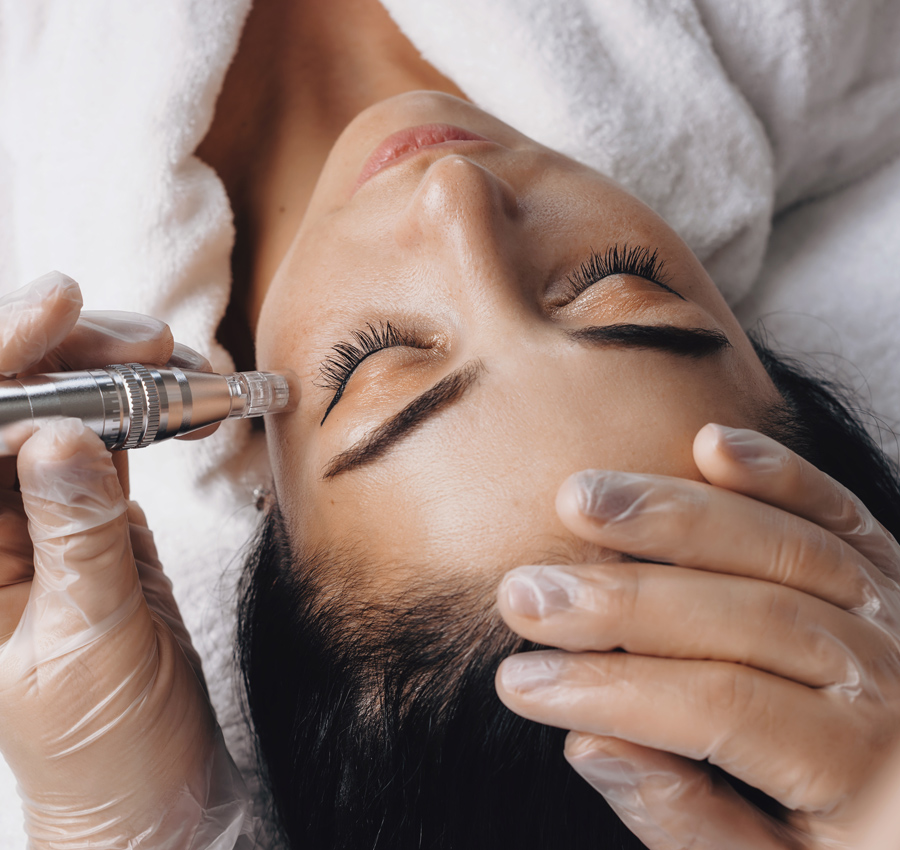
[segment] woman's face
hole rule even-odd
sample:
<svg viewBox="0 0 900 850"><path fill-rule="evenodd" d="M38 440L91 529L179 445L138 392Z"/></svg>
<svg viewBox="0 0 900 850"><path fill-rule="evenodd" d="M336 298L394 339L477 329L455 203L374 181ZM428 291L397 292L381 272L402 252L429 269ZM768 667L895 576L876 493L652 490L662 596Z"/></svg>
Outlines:
<svg viewBox="0 0 900 850"><path fill-rule="evenodd" d="M445 95L417 93L388 100L361 114L343 133L331 153L297 236L263 298L256 331L259 368L292 368L301 380L302 396L298 411L267 421L277 496L295 541L305 547L348 547L378 565L359 578L378 593L401 589L420 579L489 580L513 564L588 558L553 510L556 491L567 475L585 468L610 468L700 478L690 453L693 436L707 422L755 428L778 395L733 316L693 253L657 215L609 179L532 141L467 103ZM402 137L369 157L391 133L428 124L452 125L484 139L456 139L397 156L404 148L457 135L441 126Z"/></svg>

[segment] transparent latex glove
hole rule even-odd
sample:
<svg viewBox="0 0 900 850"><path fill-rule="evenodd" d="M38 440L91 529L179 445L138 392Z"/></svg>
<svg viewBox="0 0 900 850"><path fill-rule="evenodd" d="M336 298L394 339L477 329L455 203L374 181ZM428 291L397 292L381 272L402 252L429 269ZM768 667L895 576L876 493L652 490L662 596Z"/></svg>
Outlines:
<svg viewBox="0 0 900 850"><path fill-rule="evenodd" d="M755 432L708 425L694 439L694 459L707 483L650 475L585 470L565 481L557 497L557 509L564 523L581 538L627 556L597 564L519 567L506 575L497 595L501 613L515 631L533 641L561 649L517 654L500 665L496 684L503 703L526 718L570 730L565 753L572 767L600 792L650 850L745 848L776 850L800 847L857 847L857 802L900 732L900 547L853 494L786 448ZM778 818L763 814L710 769L706 761L769 795L785 808Z"/></svg>
<svg viewBox="0 0 900 850"><path fill-rule="evenodd" d="M24 443L17 458L0 463L0 750L17 777L31 848L181 848L226 850L235 846L244 828L248 797L226 749L205 692L198 657L192 648L139 508L126 502L111 456L99 439L76 419L49 423ZM0 301L0 367L6 375L60 368L88 368L122 360L163 364L174 354L171 333L162 322L132 314L80 314L81 299L77 283L54 272Z"/></svg>
<svg viewBox="0 0 900 850"><path fill-rule="evenodd" d="M875 780L860 802L857 835L856 839L852 844L854 850L896 850L900 845L900 749L896 747L885 768Z"/></svg>

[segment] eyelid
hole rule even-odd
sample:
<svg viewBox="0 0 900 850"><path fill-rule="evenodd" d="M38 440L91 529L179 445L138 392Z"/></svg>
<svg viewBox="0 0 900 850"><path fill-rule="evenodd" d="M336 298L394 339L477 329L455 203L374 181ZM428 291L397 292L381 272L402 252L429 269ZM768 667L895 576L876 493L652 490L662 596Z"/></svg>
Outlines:
<svg viewBox="0 0 900 850"><path fill-rule="evenodd" d="M390 321L383 321L376 326L367 321L365 330L356 330L352 332L353 342L341 341L332 346L331 353L321 364L318 377L314 382L317 387L334 389L334 393L320 422L320 427L331 411L340 400L350 379L359 366L369 357L383 350L398 347L419 348L423 349L432 347L433 342L425 342L416 335L395 327Z"/></svg>
<svg viewBox="0 0 900 850"><path fill-rule="evenodd" d="M670 287L667 282L668 278L665 261L659 257L658 249L650 249L641 245L630 245L626 243L614 243L603 254L591 248L588 258L566 276L564 283L568 288L566 303L558 306L568 306L590 287L609 277L617 275L628 275L642 278L685 300L678 292Z"/></svg>

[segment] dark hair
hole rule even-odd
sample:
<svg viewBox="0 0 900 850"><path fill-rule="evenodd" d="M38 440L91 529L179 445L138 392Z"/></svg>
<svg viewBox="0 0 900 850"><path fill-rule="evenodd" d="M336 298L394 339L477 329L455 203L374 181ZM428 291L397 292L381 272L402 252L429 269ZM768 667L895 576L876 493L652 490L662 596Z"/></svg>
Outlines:
<svg viewBox="0 0 900 850"><path fill-rule="evenodd" d="M642 848L603 800L569 768L562 755L565 732L523 720L499 703L493 684L494 671L504 656L533 647L508 630L493 609L493 588L420 587L392 603L363 603L353 584L354 566L363 560L353 552L315 552L296 559L276 505L267 515L244 574L239 605L238 655L261 764L271 792L271 803L289 846L298 850L474 850L568 848ZM773 415L766 430L855 492L889 531L900 537L900 484L894 464L881 453L838 389L754 341L757 352L786 403ZM345 576L345 586L334 587L334 576Z"/></svg>

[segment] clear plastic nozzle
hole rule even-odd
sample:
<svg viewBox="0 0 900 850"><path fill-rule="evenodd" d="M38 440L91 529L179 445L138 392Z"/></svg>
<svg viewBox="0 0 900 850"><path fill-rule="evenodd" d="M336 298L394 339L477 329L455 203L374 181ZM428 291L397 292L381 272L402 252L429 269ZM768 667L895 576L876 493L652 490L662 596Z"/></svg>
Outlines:
<svg viewBox="0 0 900 850"><path fill-rule="evenodd" d="M245 418L259 416L281 411L286 412L297 405L297 393L292 391L292 385L297 381L290 373L250 371L234 373L225 377L232 396L232 410L227 418Z"/></svg>

